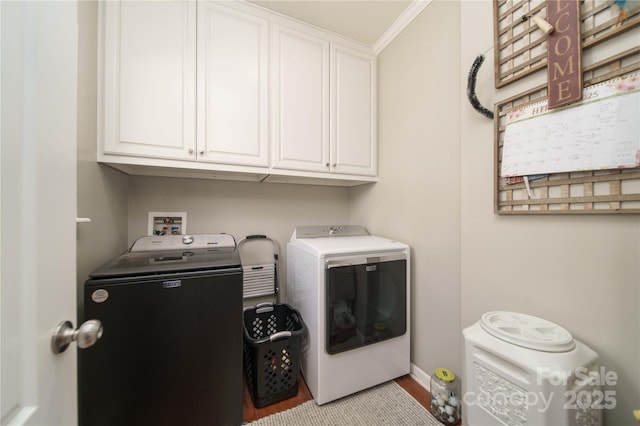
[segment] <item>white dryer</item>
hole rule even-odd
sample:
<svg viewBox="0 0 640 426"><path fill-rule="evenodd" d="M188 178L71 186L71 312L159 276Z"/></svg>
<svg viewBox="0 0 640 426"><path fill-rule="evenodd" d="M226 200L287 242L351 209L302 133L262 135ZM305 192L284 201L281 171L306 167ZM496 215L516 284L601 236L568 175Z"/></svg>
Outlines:
<svg viewBox="0 0 640 426"><path fill-rule="evenodd" d="M308 342L303 354L302 372L311 393L319 405L410 373L410 289L409 284L410 246L397 241L368 234L364 227L356 225L339 226L313 226L297 227L287 245L287 302L300 311L309 331Z"/></svg>

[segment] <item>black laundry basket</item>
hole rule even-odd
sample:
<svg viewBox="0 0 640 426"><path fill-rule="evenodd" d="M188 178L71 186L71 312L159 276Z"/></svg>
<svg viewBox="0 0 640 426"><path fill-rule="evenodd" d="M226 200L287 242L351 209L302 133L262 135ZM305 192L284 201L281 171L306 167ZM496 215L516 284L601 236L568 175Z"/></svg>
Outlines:
<svg viewBox="0 0 640 426"><path fill-rule="evenodd" d="M302 358L302 342L307 330L300 313L287 304L262 303L250 308L246 308L243 315L244 329L244 362L249 390L255 407L260 408L297 395L298 391L298 383Z"/></svg>

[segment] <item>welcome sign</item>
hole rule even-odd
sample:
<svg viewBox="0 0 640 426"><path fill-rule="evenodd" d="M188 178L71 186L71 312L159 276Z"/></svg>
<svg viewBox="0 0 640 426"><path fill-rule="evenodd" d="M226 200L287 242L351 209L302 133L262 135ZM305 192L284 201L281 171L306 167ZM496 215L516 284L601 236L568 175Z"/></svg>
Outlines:
<svg viewBox="0 0 640 426"><path fill-rule="evenodd" d="M578 101L582 99L581 41L580 18L580 0L547 0L547 17L554 30L548 37L548 63L547 67L548 75L548 108L551 109Z"/></svg>

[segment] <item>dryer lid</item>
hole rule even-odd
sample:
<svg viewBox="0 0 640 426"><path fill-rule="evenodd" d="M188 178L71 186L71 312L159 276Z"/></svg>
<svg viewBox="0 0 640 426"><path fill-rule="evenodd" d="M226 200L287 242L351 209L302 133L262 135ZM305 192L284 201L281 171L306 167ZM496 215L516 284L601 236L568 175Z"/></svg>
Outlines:
<svg viewBox="0 0 640 426"><path fill-rule="evenodd" d="M483 314L481 318L480 325L485 331L498 338L512 344L526 348L540 351L551 352L565 352L571 350L576 346L571 333L564 328L552 322L536 317L520 313L503 311L494 311Z"/></svg>

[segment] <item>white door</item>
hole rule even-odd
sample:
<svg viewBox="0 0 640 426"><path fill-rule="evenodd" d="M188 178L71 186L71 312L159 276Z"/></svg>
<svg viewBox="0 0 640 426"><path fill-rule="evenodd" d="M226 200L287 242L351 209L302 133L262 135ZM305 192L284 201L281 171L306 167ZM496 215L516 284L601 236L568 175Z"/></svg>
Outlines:
<svg viewBox="0 0 640 426"><path fill-rule="evenodd" d="M1 27L1 98L2 104L0 149L1 169L1 244L0 271L1 305L1 424L73 425L77 423L76 345L60 355L54 355L51 349L51 332L60 321L69 320L75 323L76 313L75 251L76 177L77 6L75 2L4 2L0 3Z"/></svg>

